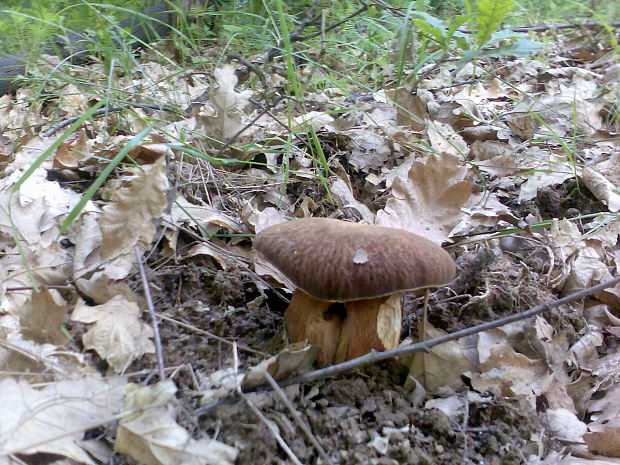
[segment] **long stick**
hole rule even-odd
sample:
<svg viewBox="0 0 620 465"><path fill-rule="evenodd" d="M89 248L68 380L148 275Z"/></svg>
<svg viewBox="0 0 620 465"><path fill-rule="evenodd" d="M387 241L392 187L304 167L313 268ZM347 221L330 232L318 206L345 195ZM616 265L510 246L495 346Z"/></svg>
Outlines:
<svg viewBox="0 0 620 465"><path fill-rule="evenodd" d="M434 346L505 325L517 321L535 316L543 312L580 299L596 292L613 286L620 283L620 276L611 280L569 295L551 302L542 304L526 311L515 314L490 322L485 323L461 330L422 342L382 352L373 351L363 356L347 361L283 380L278 383L281 387L328 378L381 361L423 351L427 352ZM233 394L225 398L197 409L197 413L203 413L221 405L236 402L240 399L238 395ZM269 391L273 389L270 385L261 385L247 392Z"/></svg>

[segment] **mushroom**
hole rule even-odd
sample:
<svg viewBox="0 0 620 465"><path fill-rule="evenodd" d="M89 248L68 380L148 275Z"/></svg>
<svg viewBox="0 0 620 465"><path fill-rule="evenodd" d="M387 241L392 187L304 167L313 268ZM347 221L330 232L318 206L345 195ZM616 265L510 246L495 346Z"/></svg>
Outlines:
<svg viewBox="0 0 620 465"><path fill-rule="evenodd" d="M297 288L285 313L286 328L290 342L308 341L321 347L317 363L322 366L337 363L363 355L374 349L378 351L388 350L397 347L400 339L402 314L401 297L403 292L442 286L451 281L455 274L455 265L451 256L438 245L423 237L403 230L372 225L365 225L327 218L304 218L268 227L256 235L254 248L285 275Z"/></svg>

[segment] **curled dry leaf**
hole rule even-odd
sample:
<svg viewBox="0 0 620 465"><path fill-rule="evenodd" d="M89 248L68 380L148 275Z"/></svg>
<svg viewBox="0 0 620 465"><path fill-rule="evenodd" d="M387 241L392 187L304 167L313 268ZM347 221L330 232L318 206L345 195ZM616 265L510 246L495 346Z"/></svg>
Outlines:
<svg viewBox="0 0 620 465"><path fill-rule="evenodd" d="M0 458L10 454L27 454L42 453L55 454L86 464L95 463L83 448L84 433L110 418L120 410L126 381L120 377L101 378L98 374L48 384L42 389L35 389L25 381L6 378L0 381L0 397L4 406L0 411Z"/></svg>
<svg viewBox="0 0 620 465"><path fill-rule="evenodd" d="M462 339L435 346L428 353L420 352L413 353L409 374L417 380L429 391L433 391L442 386L447 386L455 388L463 385L461 375L467 371L473 369L473 364L465 354L464 343ZM435 328L427 322L425 341L446 334L445 332Z"/></svg>
<svg viewBox="0 0 620 465"><path fill-rule="evenodd" d="M113 202L103 207L103 215L99 222L102 236L100 252L102 259L107 260L114 259L123 255L132 255L127 259L131 264L120 264L114 267L115 271L111 277L121 279L127 276L129 269L125 270L126 266L131 267L135 261L134 246L138 246L144 249L150 245L155 233L154 219L159 218L162 214L166 206L166 192L168 187L166 158L162 156L153 163L134 170L134 175L130 180L128 186L114 191L112 198Z"/></svg>
<svg viewBox="0 0 620 465"><path fill-rule="evenodd" d="M566 387L559 382L554 373L550 371L546 363L542 360L529 358L517 352L510 346L503 344L499 344L490 347L490 355L480 366L480 372L473 375L471 380L473 388L480 392L492 391L495 395L514 397L522 401L530 408L535 409L537 399L541 394L545 396L551 408L565 408L574 412L574 404L566 392Z"/></svg>
<svg viewBox="0 0 620 465"><path fill-rule="evenodd" d="M561 184L575 175L563 156L551 155L541 150L528 150L527 156L535 161L527 166L531 170L526 176L526 181L521 186L518 199L520 203L536 198L538 191L544 188Z"/></svg>
<svg viewBox="0 0 620 465"><path fill-rule="evenodd" d="M483 396L476 392L472 391L466 391L465 393L461 393L442 398L434 398L427 401L424 405L425 408L435 408L441 411L449 417L452 421L457 422L470 410L472 405L494 402L493 397Z"/></svg>
<svg viewBox="0 0 620 465"><path fill-rule="evenodd" d="M395 177L390 192L393 197L388 200L384 209L377 212L376 224L380 225L408 230L440 244L448 239L452 229L462 218L461 208L471 194L471 184L463 179L467 174L467 169L460 159L445 152L439 155L431 154L425 162L416 161L412 165L406 178Z"/></svg>
<svg viewBox="0 0 620 465"><path fill-rule="evenodd" d="M267 372L276 380L282 380L305 372L311 369L319 353L319 349L317 346L300 343L294 343L288 345L279 353L251 368L241 381L242 388L246 390L265 383L264 373Z"/></svg>
<svg viewBox="0 0 620 465"><path fill-rule="evenodd" d="M346 136L350 137L350 141L347 147L350 151L348 158L349 163L357 169L367 173L372 169L377 169L385 165L389 158L393 156L393 149L391 141L382 135L371 132L366 128L360 129L356 127L345 132Z"/></svg>
<svg viewBox="0 0 620 465"><path fill-rule="evenodd" d="M19 238L29 244L47 247L57 240L59 232L58 217L69 212L81 197L76 193L62 188L58 183L47 180L47 170L39 168L25 180L16 193L11 190L22 174L18 171L0 181L0 232L10 237L15 232Z"/></svg>
<svg viewBox="0 0 620 465"><path fill-rule="evenodd" d="M211 114L206 114L207 110L201 111L197 119L201 124L201 128L211 140L212 148L216 150L238 133L243 127L246 118L243 111L248 104L249 97L253 93L249 90L239 92L235 89L238 79L235 73L235 67L231 64L227 64L213 71L217 87L210 92Z"/></svg>
<svg viewBox="0 0 620 465"><path fill-rule="evenodd" d="M147 353L154 353L154 346L151 340L154 331L140 319L141 311L136 303L127 300L121 296L115 296L105 304L91 307L82 302L78 303L72 315L73 320L93 325L82 337L85 349L93 349L118 372L125 370L134 360Z"/></svg>
<svg viewBox="0 0 620 465"><path fill-rule="evenodd" d="M455 131L451 125L438 122L434 122L427 127L427 134L431 147L438 153L446 153L464 156L468 155L470 150L468 145L462 137Z"/></svg>
<svg viewBox="0 0 620 465"><path fill-rule="evenodd" d="M242 221L252 230L256 233L260 232L264 229L271 226L282 223L286 221L287 212L279 210L273 207L267 207L262 210L260 210L252 204L246 204L242 211Z"/></svg>
<svg viewBox="0 0 620 465"><path fill-rule="evenodd" d="M85 159L94 151L95 139L89 138L86 129L78 130L66 139L56 151L54 155L54 168L60 168L73 169L78 167L81 161Z"/></svg>
<svg viewBox="0 0 620 465"><path fill-rule="evenodd" d="M568 295L586 288L609 280L613 278L607 267L595 249L591 247L586 247L580 250L576 258L572 261L570 273L562 289L563 295Z"/></svg>
<svg viewBox="0 0 620 465"><path fill-rule="evenodd" d="M583 436L587 431L587 426L581 421L577 417L574 413L566 409L558 408L560 409L548 409L545 413L545 415L550 432L558 439L570 443L583 443Z"/></svg>
<svg viewBox="0 0 620 465"><path fill-rule="evenodd" d="M127 385L124 410L128 414L120 422L117 432L115 451L131 456L135 460L146 465L233 465L237 456L237 449L214 439L205 438L197 440L192 438L189 432L175 422L175 411L172 402L177 389L171 381L164 381L151 386L144 387L133 384Z"/></svg>
<svg viewBox="0 0 620 465"><path fill-rule="evenodd" d="M58 345L64 344L68 341L67 336L62 330L62 324L69 308L67 304L57 291L42 287L39 292L32 292L29 302L17 309L17 312L24 337L41 344L46 343Z"/></svg>
<svg viewBox="0 0 620 465"><path fill-rule="evenodd" d="M213 207L208 205L198 205L190 203L182 194L178 193L172 204L170 214L165 217L174 225L185 225L194 226L196 222L210 234L214 234L221 229L229 229L238 233L242 232L243 228L239 222Z"/></svg>
<svg viewBox="0 0 620 465"><path fill-rule="evenodd" d="M355 210L362 218L363 222L370 224L374 224L375 216L373 212L363 203L359 201L355 198L350 185L341 178L336 178L331 185L330 191L335 195L339 197L344 208L349 208Z"/></svg>
<svg viewBox="0 0 620 465"><path fill-rule="evenodd" d="M611 212L616 212L620 211L620 186L615 186L604 176L590 167L585 166L582 171L582 178L585 184L595 197L607 205Z"/></svg>

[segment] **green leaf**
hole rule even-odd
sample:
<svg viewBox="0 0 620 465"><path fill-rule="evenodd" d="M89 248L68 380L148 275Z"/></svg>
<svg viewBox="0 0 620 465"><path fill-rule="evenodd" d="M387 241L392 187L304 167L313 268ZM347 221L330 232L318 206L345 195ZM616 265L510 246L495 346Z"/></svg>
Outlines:
<svg viewBox="0 0 620 465"><path fill-rule="evenodd" d="M478 0L475 6L474 13L474 19L477 31L476 36L476 43L479 47L488 42L491 38L493 33L498 29L505 17L510 11L514 4L514 0Z"/></svg>

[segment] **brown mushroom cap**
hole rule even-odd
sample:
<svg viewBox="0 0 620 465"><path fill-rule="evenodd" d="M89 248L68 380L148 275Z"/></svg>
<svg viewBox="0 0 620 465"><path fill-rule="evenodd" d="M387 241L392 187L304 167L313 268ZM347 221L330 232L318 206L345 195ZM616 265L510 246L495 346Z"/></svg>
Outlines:
<svg viewBox="0 0 620 465"><path fill-rule="evenodd" d="M365 225L327 218L304 218L266 228L257 235L254 242L254 248L281 271L297 286L316 299L341 302L379 297L402 291L442 286L450 282L455 275L455 264L450 255L434 242L404 230L371 225Z"/></svg>

